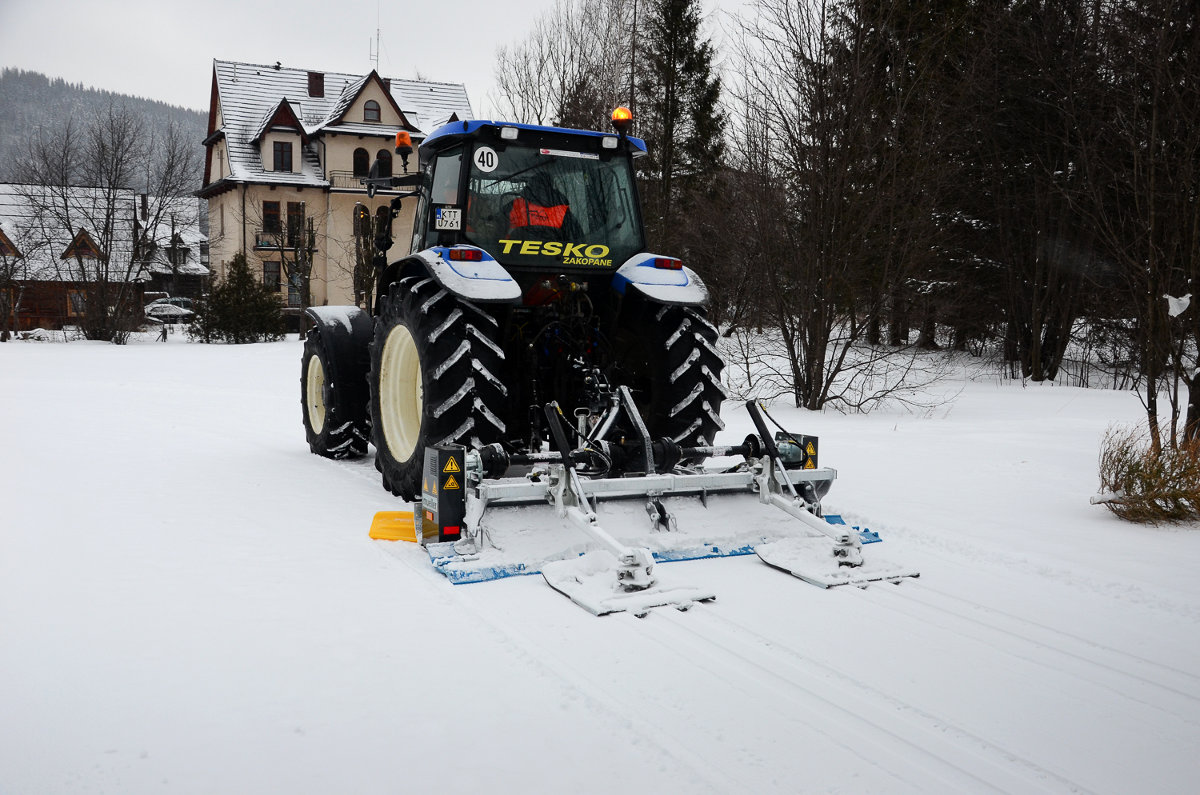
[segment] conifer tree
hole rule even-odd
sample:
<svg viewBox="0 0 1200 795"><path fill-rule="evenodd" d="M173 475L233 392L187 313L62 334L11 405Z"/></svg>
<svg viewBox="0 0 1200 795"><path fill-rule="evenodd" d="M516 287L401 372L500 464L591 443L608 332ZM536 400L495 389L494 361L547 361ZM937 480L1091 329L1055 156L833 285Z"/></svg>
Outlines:
<svg viewBox="0 0 1200 795"><path fill-rule="evenodd" d="M667 248L688 248L695 231L681 221L687 207L717 174L723 160L725 117L719 107L721 83L714 66L715 51L710 40L701 36L701 7L698 0L653 0L639 23L637 82L637 134L646 140L650 156L641 164L648 230L652 245Z"/></svg>
<svg viewBox="0 0 1200 795"><path fill-rule="evenodd" d="M239 253L230 261L225 279L214 287L210 296L199 305L195 320L189 330L189 335L204 342L224 342L236 344L279 340L283 338L284 326L277 294L254 278L243 254Z"/></svg>

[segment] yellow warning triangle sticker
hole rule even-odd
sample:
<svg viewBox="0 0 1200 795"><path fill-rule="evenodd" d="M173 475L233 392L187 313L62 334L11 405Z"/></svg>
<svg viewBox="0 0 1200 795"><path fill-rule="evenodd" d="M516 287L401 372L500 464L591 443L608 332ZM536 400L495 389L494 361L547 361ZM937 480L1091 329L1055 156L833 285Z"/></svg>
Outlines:
<svg viewBox="0 0 1200 795"><path fill-rule="evenodd" d="M455 490L461 488L457 481L453 475L449 475L444 484L443 485L443 489L448 490Z"/></svg>
<svg viewBox="0 0 1200 795"><path fill-rule="evenodd" d="M425 492L429 492L428 478L423 478L423 489L421 489Z"/></svg>
<svg viewBox="0 0 1200 795"><path fill-rule="evenodd" d="M815 465L811 458L805 462L804 469L816 469Z"/></svg>
<svg viewBox="0 0 1200 795"><path fill-rule="evenodd" d="M455 473L462 472L455 458L450 457L443 469L443 473Z"/></svg>
<svg viewBox="0 0 1200 795"><path fill-rule="evenodd" d="M806 449L806 453L810 456L815 456L817 453L814 446L811 441L808 441Z"/></svg>

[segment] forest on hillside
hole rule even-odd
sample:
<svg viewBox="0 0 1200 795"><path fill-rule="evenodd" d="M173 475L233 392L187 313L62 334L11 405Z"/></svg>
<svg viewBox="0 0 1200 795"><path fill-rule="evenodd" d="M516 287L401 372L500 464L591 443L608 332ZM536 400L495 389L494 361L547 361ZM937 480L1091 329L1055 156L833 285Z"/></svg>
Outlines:
<svg viewBox="0 0 1200 795"><path fill-rule="evenodd" d="M206 113L161 102L97 89L35 72L5 67L0 74L0 182L15 180L15 164L23 158L29 142L42 132L62 128L70 119L87 120L94 119L112 105L121 105L141 120L147 129L164 131L173 122L182 128L185 138L193 141L198 149L206 133ZM202 176L197 170L194 185L199 187Z"/></svg>

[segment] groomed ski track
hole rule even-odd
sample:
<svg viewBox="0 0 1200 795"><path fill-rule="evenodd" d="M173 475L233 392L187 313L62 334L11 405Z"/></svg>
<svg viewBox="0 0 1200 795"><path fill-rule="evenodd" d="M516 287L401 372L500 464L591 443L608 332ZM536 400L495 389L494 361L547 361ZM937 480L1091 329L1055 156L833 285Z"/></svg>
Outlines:
<svg viewBox="0 0 1200 795"><path fill-rule="evenodd" d="M533 576L467 586L450 586L415 545L371 541L366 534L373 511L394 508L369 459L336 463L307 454L297 406L298 342L262 346L0 345L3 516L0 535L0 791L7 792L611 792L616 788L673 793L1041 793L1191 793L1200 775L1200 535L1192 528L1131 528L1090 507L1096 439L1113 416L1138 416L1132 395L970 384L954 410L935 420L777 412L821 436L824 460L840 470L828 507L880 532L889 555L921 569L920 580L823 591L749 557L665 564L673 580L712 587L719 598L688 610L594 618ZM730 438L748 433L743 419L726 406ZM169 456L148 453L169 437Z"/></svg>
<svg viewBox="0 0 1200 795"><path fill-rule="evenodd" d="M721 567L758 568L763 564L747 559L686 563L692 577L709 584L729 580L717 602L684 612L658 608L643 620L626 615L612 616L600 633L571 634L577 609L562 597L538 609L546 621L530 620L529 605L545 587L536 577L493 585L485 596L477 585L449 589L454 601L545 668L546 673L612 718L626 720L640 742L665 745L663 749L721 793L740 790L728 771L751 766L781 792L1129 792L1145 784L1144 770L1121 782L1089 772L1088 758L1106 753L1089 739L1092 721L1105 722L1111 700L1123 701L1121 735L1106 752L1127 755L1133 747L1159 757L1154 765L1176 765L1178 749L1156 752L1148 738L1193 735L1200 729L1200 677L915 581L822 591L775 572L741 571L723 577ZM601 677L580 674L596 657L617 651L629 663ZM872 638L873 653L848 657L837 653L840 635ZM695 721L697 700L719 715L760 714L767 721ZM423 572L422 557L402 554L403 565L440 589L439 575ZM977 709L999 695L1011 702L1007 709ZM759 575L765 580L746 594L746 583ZM820 611L819 616L798 616L799 611Z"/></svg>

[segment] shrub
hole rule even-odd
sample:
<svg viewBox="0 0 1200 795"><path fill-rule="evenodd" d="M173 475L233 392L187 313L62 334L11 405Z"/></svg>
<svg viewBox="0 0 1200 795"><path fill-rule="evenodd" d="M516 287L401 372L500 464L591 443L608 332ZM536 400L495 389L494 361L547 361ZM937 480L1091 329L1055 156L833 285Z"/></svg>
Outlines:
<svg viewBox="0 0 1200 795"><path fill-rule="evenodd" d="M1200 518L1200 443L1188 442L1176 447L1165 447L1155 454L1148 431L1140 428L1112 427L1106 433L1102 443L1099 464L1101 496L1092 500L1105 505L1120 518L1143 523L1175 522Z"/></svg>
<svg viewBox="0 0 1200 795"><path fill-rule="evenodd" d="M222 342L238 344L278 340L284 337L284 323L277 294L252 276L244 255L239 253L230 261L226 276L196 308L196 316L188 330L190 338L204 342Z"/></svg>

